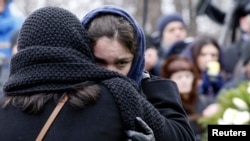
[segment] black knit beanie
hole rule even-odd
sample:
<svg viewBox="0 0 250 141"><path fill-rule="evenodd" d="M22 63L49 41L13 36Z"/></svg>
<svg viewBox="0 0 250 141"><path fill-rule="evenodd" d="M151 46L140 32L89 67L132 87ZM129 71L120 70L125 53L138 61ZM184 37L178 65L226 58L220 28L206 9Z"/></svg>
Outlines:
<svg viewBox="0 0 250 141"><path fill-rule="evenodd" d="M66 90L83 81L78 78L79 70L74 69L74 66L80 65L76 63L82 63L93 60L93 54L90 45L90 40L87 35L87 33L76 16L68 11L64 9L56 7L45 7L35 11L27 17L20 31L18 39L18 52L11 60L9 80L4 85L4 91L6 95L16 95L23 94L27 95L42 92L48 92L60 90Z"/></svg>

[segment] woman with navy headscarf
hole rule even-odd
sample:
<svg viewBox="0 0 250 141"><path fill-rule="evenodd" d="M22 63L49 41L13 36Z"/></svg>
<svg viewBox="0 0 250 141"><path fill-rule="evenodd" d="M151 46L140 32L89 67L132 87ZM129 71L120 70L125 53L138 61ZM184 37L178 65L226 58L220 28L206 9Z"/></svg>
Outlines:
<svg viewBox="0 0 250 141"><path fill-rule="evenodd" d="M182 107L176 84L172 81L156 77L144 72L145 60L144 62L145 39L144 34L138 23L124 10L118 7L110 5L106 5L95 9L86 14L83 18L82 21L83 26L88 30L89 35L93 41L93 47L96 63L110 70L118 72L129 77L142 87L143 91L146 96L148 101L159 111L163 120L160 121L162 126L161 130L157 131L150 125L154 133L156 140L164 140L179 141L183 140L187 141L194 140L194 134L188 122L187 117ZM129 137L137 137L144 134L136 132L132 132ZM158 136L160 132L161 136Z"/></svg>

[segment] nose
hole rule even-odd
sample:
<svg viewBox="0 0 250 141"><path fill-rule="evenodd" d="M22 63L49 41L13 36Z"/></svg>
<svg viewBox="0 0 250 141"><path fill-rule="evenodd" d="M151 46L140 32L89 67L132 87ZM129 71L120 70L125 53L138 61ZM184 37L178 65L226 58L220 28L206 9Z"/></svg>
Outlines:
<svg viewBox="0 0 250 141"><path fill-rule="evenodd" d="M206 54L206 61L209 62L214 60L212 56L213 55L208 54L207 56Z"/></svg>
<svg viewBox="0 0 250 141"><path fill-rule="evenodd" d="M113 65L106 65L105 68L111 71L119 72L117 68Z"/></svg>

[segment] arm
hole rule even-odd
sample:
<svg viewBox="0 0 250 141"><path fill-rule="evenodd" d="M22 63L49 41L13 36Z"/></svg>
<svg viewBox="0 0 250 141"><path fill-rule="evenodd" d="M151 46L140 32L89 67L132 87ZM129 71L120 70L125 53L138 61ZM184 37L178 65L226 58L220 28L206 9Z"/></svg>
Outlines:
<svg viewBox="0 0 250 141"><path fill-rule="evenodd" d="M188 121L187 116L182 106L180 96L176 85L173 81L154 76L156 77L145 79L142 82L142 87L143 91L146 96L148 101L158 110L164 119L165 124L164 127L163 135L166 140L177 141L190 141L195 140L195 136L193 131L190 126Z"/></svg>
<svg viewBox="0 0 250 141"><path fill-rule="evenodd" d="M130 138L133 141L156 141L155 138L153 131L140 117L136 117L136 121L135 121L137 124L139 129L140 127L141 131L142 132L139 132L131 130L126 131L126 135L127 135L129 140Z"/></svg>

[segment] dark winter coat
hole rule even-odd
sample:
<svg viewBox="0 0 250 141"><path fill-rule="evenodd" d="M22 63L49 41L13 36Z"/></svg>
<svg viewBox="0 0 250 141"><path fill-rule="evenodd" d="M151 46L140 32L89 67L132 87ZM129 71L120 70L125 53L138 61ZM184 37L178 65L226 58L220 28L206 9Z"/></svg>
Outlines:
<svg viewBox="0 0 250 141"><path fill-rule="evenodd" d="M124 140L124 131L129 130L137 130L135 122L135 118L140 117L151 127L157 140L164 141L166 138L172 141L189 140L194 140L188 123L183 112L179 102L180 98L176 94L176 86L173 84L168 86L173 87L174 93L169 89L171 94L168 98L163 95L157 95L155 97L164 96L165 101L174 102L174 104L167 105L165 111L169 111L164 116L154 106L147 101L135 82L115 72L109 71L93 63L94 60L89 39L83 27L76 17L65 9L53 7L46 7L38 10L31 14L26 20L19 34L18 47L18 52L11 60L11 66L9 79L4 85L4 90L5 96L29 96L38 94L70 92L86 81L93 81L102 86L101 97L95 104L92 104L82 110L78 109L74 109L66 103L58 117L53 124L44 140L83 140ZM18 139L31 140L35 139L55 105L52 101L44 104L44 111L39 114L28 114L15 107L10 106L5 109L1 109L0 120L1 118L0 131L0 136L2 140L14 140Z"/></svg>
<svg viewBox="0 0 250 141"><path fill-rule="evenodd" d="M162 126L163 127L162 138L159 140L184 141L190 141L194 140L194 134L190 126L188 121L187 116L182 106L180 96L176 85L172 80L165 79L158 77L149 78L140 82L144 66L144 61L145 39L144 34L139 25L127 12L120 8L115 6L110 5L106 5L95 9L91 11L84 16L82 20L82 26L87 27L88 23L96 17L102 14L112 14L120 16L124 18L130 22L136 32L138 44L137 45L137 54L136 58L133 63L129 74L128 77L134 80L140 84L147 99L160 113L163 119Z"/></svg>
<svg viewBox="0 0 250 141"><path fill-rule="evenodd" d="M87 106L85 109L76 109L66 103L45 136L44 141L78 141L82 140L87 141L121 141L125 140L124 128L119 111L111 94L106 88L102 86L102 88L99 100L95 104ZM41 114L37 115L30 115L12 106L7 109L0 109L0 125L1 130L0 135L0 140L5 141L34 141L37 136L45 123L52 112L56 105L52 100L46 106L44 110Z"/></svg>

